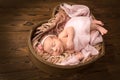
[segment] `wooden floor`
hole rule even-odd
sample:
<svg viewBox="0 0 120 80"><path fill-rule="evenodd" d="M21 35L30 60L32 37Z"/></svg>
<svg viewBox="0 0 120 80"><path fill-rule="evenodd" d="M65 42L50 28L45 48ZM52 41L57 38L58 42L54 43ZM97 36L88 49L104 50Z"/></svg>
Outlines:
<svg viewBox="0 0 120 80"><path fill-rule="evenodd" d="M27 0L0 0L0 80L54 80L58 77L58 80L120 80L120 30L120 1L118 0L31 0L33 1ZM92 12L96 17L96 18L101 20L104 22L105 26L109 31L110 32L106 35L104 37L106 52L105 56L98 60L92 65L84 70L76 72L75 74L66 76L64 75L51 75L47 73L38 70L34 64L30 60L29 56L30 50L29 52L27 40L28 38L29 32L32 28L35 25L39 22L43 20L49 19L53 9L57 4L62 2L72 2L89 6Z"/></svg>

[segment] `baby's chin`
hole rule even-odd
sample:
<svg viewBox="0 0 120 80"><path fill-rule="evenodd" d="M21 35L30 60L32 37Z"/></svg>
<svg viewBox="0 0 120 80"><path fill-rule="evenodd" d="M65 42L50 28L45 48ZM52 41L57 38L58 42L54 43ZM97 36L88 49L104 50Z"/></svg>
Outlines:
<svg viewBox="0 0 120 80"><path fill-rule="evenodd" d="M61 52L51 54L54 56L58 56L61 55L64 51L59 51Z"/></svg>
<svg viewBox="0 0 120 80"><path fill-rule="evenodd" d="M60 54L62 54L64 52L64 48L62 47L61 46Z"/></svg>
<svg viewBox="0 0 120 80"><path fill-rule="evenodd" d="M60 55L64 52L62 51L58 53Z"/></svg>

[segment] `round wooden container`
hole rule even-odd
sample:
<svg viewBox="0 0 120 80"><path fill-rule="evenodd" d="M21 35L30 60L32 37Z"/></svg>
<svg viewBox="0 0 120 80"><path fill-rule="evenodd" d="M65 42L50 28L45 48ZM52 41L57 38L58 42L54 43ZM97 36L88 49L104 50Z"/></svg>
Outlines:
<svg viewBox="0 0 120 80"><path fill-rule="evenodd" d="M35 26L34 27L30 32L28 40L28 46L30 51L29 55L30 53L30 58L37 67L38 68L43 71L46 72L54 74L54 73L57 74L64 74L68 73L66 74L71 73L69 74L76 72L78 70L80 70L88 66L92 63L96 61L98 59L103 56L105 51L104 44L103 42L102 44L100 52L100 55L99 55L92 59L87 61L88 62L84 62L82 65L81 63L77 65L67 66L58 65L54 64L51 63L46 61L36 54L36 52L33 47L32 42L33 35L35 32L37 27L41 26L42 24L47 22L48 21L43 21L39 23ZM58 11L59 5L58 5L54 8L52 16L53 18L54 16ZM71 3L69 4L73 4L75 3ZM44 35L44 31L43 34L40 35ZM49 28L48 32L50 30Z"/></svg>
<svg viewBox="0 0 120 80"><path fill-rule="evenodd" d="M30 53L30 58L32 61L37 67L38 68L43 71L54 74L54 73L57 74L63 74L76 72L78 70L82 69L86 67L90 64L94 62L98 59L104 55L104 50L105 52L104 48L104 44L103 42L101 47L102 47L100 54L101 55L99 55L91 60L88 61L82 64L75 65L69 66L64 66L53 64L44 60L39 56L37 55L33 47L32 42L33 35L35 32L36 28L46 22L46 21L42 22L41 22L34 27L30 32L28 40L28 46L30 51L29 55Z"/></svg>

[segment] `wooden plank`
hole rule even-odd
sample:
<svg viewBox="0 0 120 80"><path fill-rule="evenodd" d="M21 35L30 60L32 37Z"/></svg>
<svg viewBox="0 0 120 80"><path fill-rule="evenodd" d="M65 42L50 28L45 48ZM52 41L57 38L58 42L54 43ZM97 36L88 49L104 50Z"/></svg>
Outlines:
<svg viewBox="0 0 120 80"><path fill-rule="evenodd" d="M22 46L23 47L27 46L27 42L26 44L28 38L29 32L29 31L25 32L0 32L0 37L1 35L0 40L0 44L3 46L0 46L0 50L3 50L5 47L6 49L11 46L12 47L18 47ZM18 44L20 45L17 45Z"/></svg>
<svg viewBox="0 0 120 80"><path fill-rule="evenodd" d="M6 1L6 3L2 3L1 1L0 7L4 8L5 6L5 8L8 7L6 8L11 7L21 7L19 8L28 7L29 8L34 7L38 7L42 5L47 6L56 6L54 5L62 2L64 2L67 0L60 1L56 0L52 1L53 0L46 0L48 1L42 0L36 0L32 1L34 0L27 2L29 1L20 0L16 1L14 0L10 1L12 2ZM74 2L76 1L68 0L67 1L69 2L70 1ZM46 5L46 3L47 3L47 4ZM51 5L48 5L49 4Z"/></svg>
<svg viewBox="0 0 120 80"><path fill-rule="evenodd" d="M27 46L27 39L29 32L30 29L32 29L32 25L30 26L22 25L27 21L31 21L35 24L40 21L49 18L53 7L57 4L61 2L65 2L70 1L82 4L85 4L92 8L92 12L94 12L96 17L104 22L105 22L105 27L109 30L108 34L104 36L106 51L106 55L100 60L96 61L96 63L92 66L83 71L79 71L76 74L67 76L60 76L59 75L58 80L75 80L79 79L90 80L96 79L94 80L111 80L112 77L112 80L119 78L120 71L119 64L120 58L119 60L120 51L119 53L120 47L119 41L120 39L119 26L120 26L118 21L120 20L119 16L120 10L119 6L119 2L116 3L115 1L111 0L97 0L97 2L95 2L95 0L90 1L86 0L77 1L69 0L62 0L64 1L54 0L55 1L49 0L30 1L20 0L14 1L12 0L11 3L2 1L0 3L0 18L1 16L0 23L0 46L1 44L0 48L0 80L48 80L53 80L57 77L52 75L51 78L49 75L42 72L39 72L31 62L28 57L28 53L29 53Z"/></svg>
<svg viewBox="0 0 120 80"><path fill-rule="evenodd" d="M44 14L40 15L33 16L25 15L19 16L15 16L7 15L9 16L5 15L3 15L7 17L1 17L1 21L0 24L5 24L13 22L12 23L15 21L39 21L51 18L51 16L47 14Z"/></svg>
<svg viewBox="0 0 120 80"><path fill-rule="evenodd" d="M107 66L110 73L114 73L115 72L116 73L120 71L120 66L119 68L120 64L116 63L118 64L107 65L109 66Z"/></svg>
<svg viewBox="0 0 120 80"><path fill-rule="evenodd" d="M37 70L33 69L29 70L28 70L16 72L4 73L0 74L0 80L33 80L40 79L42 77ZM40 78L40 76L41 76L41 77Z"/></svg>
<svg viewBox="0 0 120 80"><path fill-rule="evenodd" d="M96 1L98 2L94 3L95 0L89 1L95 5L95 6L104 7L112 7L110 6L118 7L119 3L119 1L118 0L112 1L114 0L98 0Z"/></svg>
<svg viewBox="0 0 120 80"><path fill-rule="evenodd" d="M10 23L2 26L1 24L0 32L28 32L32 29L34 25L36 25L37 22L25 21L19 21L20 23L19 24L15 23Z"/></svg>
<svg viewBox="0 0 120 80"><path fill-rule="evenodd" d="M53 7L49 7L51 6L46 7L42 6L45 7L41 9L41 7L37 8L33 8L35 9L31 8L30 9L28 8L16 8L18 9L14 8L7 8L3 9L5 8L0 9L1 17L7 17L2 15L8 15L17 16L28 15L32 16L39 15L43 15L51 13L53 9L55 6ZM93 13L102 14L104 14L109 13L107 12L113 8L109 7L105 8L106 7L101 8L97 7L99 8L93 8L95 9L91 8L93 9L90 8ZM118 13L119 15L120 12L116 11L119 10L120 10L119 8L117 8L111 11L113 12L108 14L116 13L117 14ZM11 14L6 14L9 12ZM112 16L115 14L111 15ZM106 16L108 16L107 14Z"/></svg>
<svg viewBox="0 0 120 80"><path fill-rule="evenodd" d="M52 79L50 75L43 72L39 71L36 69L30 69L32 70L28 70L16 72L4 73L0 74L0 80L47 80L45 79L49 80L47 79Z"/></svg>
<svg viewBox="0 0 120 80"><path fill-rule="evenodd" d="M4 61L0 62L0 73L6 73L11 72L22 71L32 69L36 67L33 67L33 66L32 62L27 58L29 57L20 57L18 58L10 58Z"/></svg>
<svg viewBox="0 0 120 80"><path fill-rule="evenodd" d="M0 35L1 36L0 39L0 44L3 46L0 46L0 54L1 52L0 57L0 73L8 72L17 71L32 69L33 67L33 66L28 57L29 50L28 49L26 41L28 37L28 36L27 32L1 32Z"/></svg>
<svg viewBox="0 0 120 80"><path fill-rule="evenodd" d="M38 7L33 8L35 7L28 8L26 7L19 8L18 6L18 8L14 7L4 8L0 8L0 12L3 13L1 12L5 12L7 14L6 12L13 12L15 14L20 14L18 12L22 12L22 13L26 12L24 13L29 12L38 12L36 13L40 12L44 12L45 10L45 12L50 11L49 7L50 9L50 5L48 6L47 4L46 6L43 4L42 4ZM13 11L18 11L17 13ZM1 15L3 14L0 14L0 16ZM11 13L10 15L12 15ZM51 4L51 6L52 6L52 5ZM41 8L42 8L42 9L41 10Z"/></svg>
<svg viewBox="0 0 120 80"><path fill-rule="evenodd" d="M13 19L12 23L10 20L4 20L0 22L1 26L1 28L5 28L8 29L5 27L9 27L7 28L12 27L16 27L16 25L19 29L19 27L23 27L24 26L26 30L27 26L26 28L27 25L28 27L30 26L30 27L38 23L42 21L49 20L51 18L47 16L45 17L41 17L28 19L25 20L24 18L22 19ZM15 23L18 22L19 22L19 24ZM28 24L26 25L26 22ZM21 22L21 23L20 24L20 22Z"/></svg>
<svg viewBox="0 0 120 80"><path fill-rule="evenodd" d="M28 55L29 51L28 50L28 46L27 48L28 44L27 42L28 38L28 32L0 32L0 37L1 35L0 40L0 44L3 46L0 46L0 54L1 52L0 56L1 54L0 58L1 57L5 58L6 56L6 58L12 56L10 57L20 56L24 56Z"/></svg>
<svg viewBox="0 0 120 80"><path fill-rule="evenodd" d="M104 71L99 71L101 72L88 73L86 74L88 75L84 75L83 74L82 79L86 80L90 79L89 80L95 79L96 80L111 80L111 76L108 72Z"/></svg>
<svg viewBox="0 0 120 80"><path fill-rule="evenodd" d="M5 49L4 50L0 50L0 60L3 60L3 59L8 59L8 58L17 58L17 57L24 57L24 56L29 56L30 51L29 51L28 47L17 47L17 48L14 48L14 47L13 48ZM12 46L11 46L12 47Z"/></svg>
<svg viewBox="0 0 120 80"><path fill-rule="evenodd" d="M35 1L37 0L33 1L31 1L27 2L29 1L17 0L19 1L12 0L11 3L8 1L5 2L7 3L2 3L1 1L1 5L0 3L1 7L15 7L13 6L18 7L22 7L20 8L25 7L30 7L28 8L34 7L38 7L42 5L47 6L52 6L52 5L55 6L52 4L57 4L61 2L74 2L83 4L84 3L88 4L92 3L97 6L112 6L110 5L118 7L116 4L118 4L117 1L108 0L110 1L107 0L103 1L105 0L100 1L102 0L98 0L98 2L97 3L93 3L96 1L92 0L94 1L90 1L84 0L80 1L66 0L68 1L64 0L61 1L57 0L53 0L55 1L49 0L45 0L47 1L42 0L38 1L39 0ZM48 5L49 3L50 5Z"/></svg>

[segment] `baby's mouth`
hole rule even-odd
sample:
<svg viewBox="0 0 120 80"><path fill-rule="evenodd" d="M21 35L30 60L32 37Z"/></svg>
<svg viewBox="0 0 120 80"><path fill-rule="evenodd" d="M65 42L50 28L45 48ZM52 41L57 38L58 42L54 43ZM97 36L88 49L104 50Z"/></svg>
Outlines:
<svg viewBox="0 0 120 80"><path fill-rule="evenodd" d="M61 53L63 53L63 48L61 47L59 51Z"/></svg>

